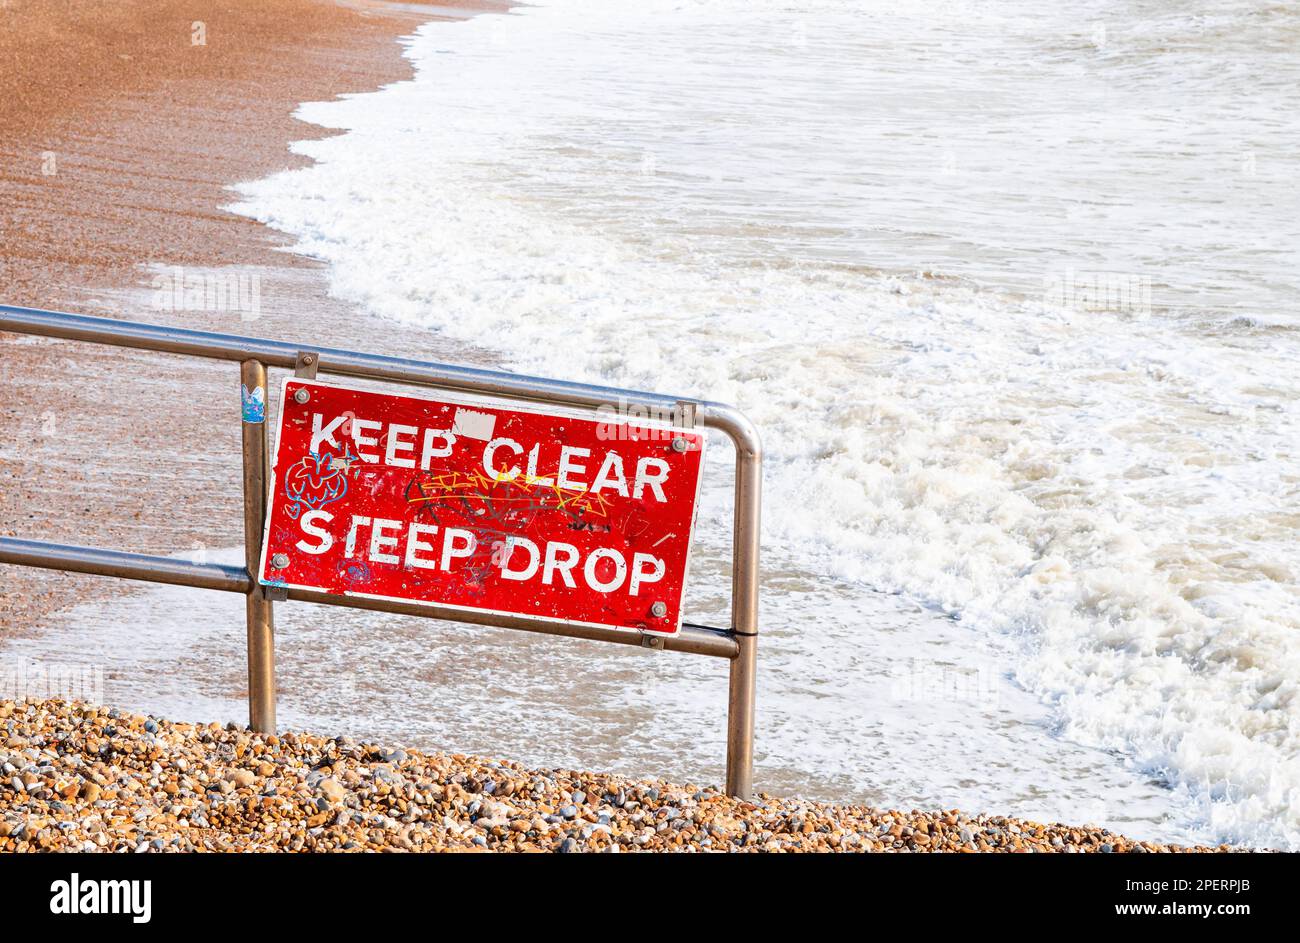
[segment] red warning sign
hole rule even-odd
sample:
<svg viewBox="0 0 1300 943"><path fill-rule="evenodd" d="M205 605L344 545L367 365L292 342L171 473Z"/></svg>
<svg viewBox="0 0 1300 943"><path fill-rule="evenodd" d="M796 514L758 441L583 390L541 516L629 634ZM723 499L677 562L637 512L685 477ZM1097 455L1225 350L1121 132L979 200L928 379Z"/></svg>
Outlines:
<svg viewBox="0 0 1300 943"><path fill-rule="evenodd" d="M591 625L675 635L681 625L681 605L700 485L704 436L697 431L619 417L612 404L608 421L548 410L379 393L289 377L284 387L260 579L264 584Z"/></svg>

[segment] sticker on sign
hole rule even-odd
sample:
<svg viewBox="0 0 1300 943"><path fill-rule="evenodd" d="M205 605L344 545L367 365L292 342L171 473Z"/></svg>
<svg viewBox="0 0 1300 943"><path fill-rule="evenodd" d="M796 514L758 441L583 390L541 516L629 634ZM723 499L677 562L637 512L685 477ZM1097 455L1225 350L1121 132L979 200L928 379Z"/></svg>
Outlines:
<svg viewBox="0 0 1300 943"><path fill-rule="evenodd" d="M681 629L681 605L699 496L704 435L692 430L632 420L607 421L536 408L381 393L290 377L284 385L260 576L263 585L424 604L443 608L672 635Z"/></svg>

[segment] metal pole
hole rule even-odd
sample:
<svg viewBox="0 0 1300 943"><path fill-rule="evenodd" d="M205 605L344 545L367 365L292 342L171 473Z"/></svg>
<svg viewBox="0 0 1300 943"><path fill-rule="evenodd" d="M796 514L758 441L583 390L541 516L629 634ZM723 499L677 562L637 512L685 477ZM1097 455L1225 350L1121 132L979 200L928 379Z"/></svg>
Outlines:
<svg viewBox="0 0 1300 943"><path fill-rule="evenodd" d="M0 564L41 568L162 583L247 594L252 582L245 565L201 564L180 559L77 546L64 545L0 536ZM420 604L332 595L317 591L289 589L288 600L418 616L642 647L645 636L635 631L598 628L555 621L527 619ZM685 624L678 635L660 639L665 650L733 659L740 649L730 630Z"/></svg>
<svg viewBox="0 0 1300 943"><path fill-rule="evenodd" d="M316 354L318 370L328 374L362 377L460 391L596 409L614 404L668 411L679 408L681 403L697 404L695 399L548 379L461 366L389 357L304 344L191 330L112 319L0 305L0 330L197 357L239 361L255 359L270 367L296 369L298 355L306 349Z"/></svg>
<svg viewBox="0 0 1300 943"><path fill-rule="evenodd" d="M613 403L679 410L684 403L695 408L698 424L724 431L736 446L732 627L729 636L709 629L684 629L680 637L667 639L664 647L731 658L729 694L727 788L731 795L748 799L752 783L760 538L761 448L757 431L743 414L723 404L334 349L314 348L319 369L330 373L594 409ZM305 345L0 305L0 330L191 356L242 362L243 383L250 390L261 390L265 408L267 365L294 369ZM275 723L272 605L257 582L266 501L267 449L264 414L254 422L245 421L243 429L246 557L249 578L248 613L250 725L258 730L274 730ZM210 565L194 568L155 558L0 538L0 561L224 589L237 588L238 574L222 573ZM490 623L563 635L627 642L621 633L572 628L540 619L523 626L515 621ZM290 591L290 598L398 612L416 611L411 607L353 599L315 598ZM442 613L434 607L424 614L460 621L488 622L458 613Z"/></svg>
<svg viewBox="0 0 1300 943"><path fill-rule="evenodd" d="M246 598L247 626L249 723L253 730L263 733L274 733L276 725L273 607L259 582L261 546L266 512L268 461L266 414L268 403L266 366L261 362L252 358L241 364L241 380L244 520L246 566L250 577L250 588Z"/></svg>
<svg viewBox="0 0 1300 943"><path fill-rule="evenodd" d="M733 629L740 650L730 664L728 710L727 793L734 797L747 801L753 792L753 768L758 617L762 459L761 446L757 432L740 413L728 411L721 419L736 448L732 607Z"/></svg>
<svg viewBox="0 0 1300 943"><path fill-rule="evenodd" d="M211 563L198 563L171 557L162 557L85 547L64 545L0 536L0 564L40 568L145 581L246 594L251 586L246 567Z"/></svg>

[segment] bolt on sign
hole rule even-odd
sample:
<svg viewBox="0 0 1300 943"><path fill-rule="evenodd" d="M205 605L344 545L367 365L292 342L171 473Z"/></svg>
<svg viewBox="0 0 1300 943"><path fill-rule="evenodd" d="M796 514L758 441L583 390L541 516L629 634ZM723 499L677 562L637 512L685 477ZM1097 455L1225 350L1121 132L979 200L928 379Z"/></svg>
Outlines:
<svg viewBox="0 0 1300 943"><path fill-rule="evenodd" d="M699 493L704 435L691 430L637 420L604 421L551 410L379 393L290 377L284 386L260 576L263 585L433 605L471 611L673 635L680 631L682 598Z"/></svg>

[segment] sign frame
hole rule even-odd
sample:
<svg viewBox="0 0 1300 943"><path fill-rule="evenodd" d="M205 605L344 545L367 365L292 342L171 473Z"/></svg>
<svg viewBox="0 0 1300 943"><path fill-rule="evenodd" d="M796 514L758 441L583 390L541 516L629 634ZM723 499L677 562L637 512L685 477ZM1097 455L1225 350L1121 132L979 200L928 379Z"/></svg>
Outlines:
<svg viewBox="0 0 1300 943"><path fill-rule="evenodd" d="M282 378L277 416L275 445L268 462L266 492L267 510L262 534L257 582L269 592L300 590L337 600L362 599L428 609L427 617L492 625L491 619L520 619L531 622L615 631L662 640L680 635L684 621L684 608L702 496L708 438L703 429L670 423L656 418L616 416L605 420L589 409L438 390L374 390L342 382L291 375ZM285 406L291 385L309 389L316 387L480 410L491 409L597 425L609 425L652 430L667 441L681 434L699 442L695 487L690 498L691 506L674 621L663 629L648 625L634 626L612 622L599 622L515 610L487 608L443 601L352 590L337 592L314 585L267 578L274 566L270 544L286 418ZM476 618L459 620L452 613L472 614Z"/></svg>

